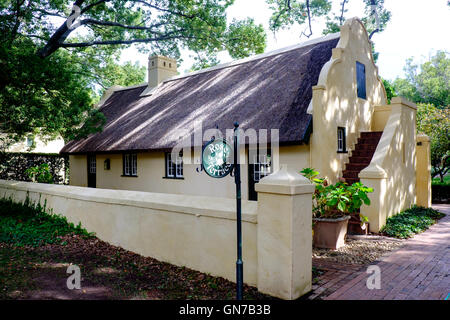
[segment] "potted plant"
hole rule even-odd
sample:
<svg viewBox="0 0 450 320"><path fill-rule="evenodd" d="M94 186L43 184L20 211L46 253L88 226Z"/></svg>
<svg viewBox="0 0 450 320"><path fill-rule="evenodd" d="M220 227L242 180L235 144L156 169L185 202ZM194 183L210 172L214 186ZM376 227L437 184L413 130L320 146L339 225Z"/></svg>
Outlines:
<svg viewBox="0 0 450 320"><path fill-rule="evenodd" d="M350 186L344 182L340 181L335 184L329 185L326 180L317 178L319 172L311 168L307 168L300 171L303 175L316 185L315 193L313 195L313 227L314 237L313 242L315 247L323 248L336 249L344 245L345 236L347 232L348 221L351 214L357 213L362 204L370 205L370 200L367 195L374 190L367 187L358 182L351 185ZM367 217L360 214L361 225L365 226L368 221Z"/></svg>

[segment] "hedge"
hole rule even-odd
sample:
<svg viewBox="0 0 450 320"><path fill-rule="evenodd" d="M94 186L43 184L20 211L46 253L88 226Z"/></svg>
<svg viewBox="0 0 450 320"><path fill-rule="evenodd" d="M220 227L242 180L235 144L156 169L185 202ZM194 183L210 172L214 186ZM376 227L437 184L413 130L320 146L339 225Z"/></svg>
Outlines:
<svg viewBox="0 0 450 320"><path fill-rule="evenodd" d="M0 179L8 180L27 181L32 181L24 171L29 168L45 163L49 165L53 178L53 182L56 184L68 184L69 178L69 157L66 155L64 156L57 154L27 153L20 153L0 152Z"/></svg>

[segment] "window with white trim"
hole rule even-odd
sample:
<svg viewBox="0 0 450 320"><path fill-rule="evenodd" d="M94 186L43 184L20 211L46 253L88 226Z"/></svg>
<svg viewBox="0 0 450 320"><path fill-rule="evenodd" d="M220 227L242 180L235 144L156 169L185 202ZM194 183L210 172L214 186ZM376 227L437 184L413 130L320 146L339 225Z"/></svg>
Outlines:
<svg viewBox="0 0 450 320"><path fill-rule="evenodd" d="M166 178L183 178L183 155L181 151L174 159L172 152L167 152L166 155Z"/></svg>
<svg viewBox="0 0 450 320"><path fill-rule="evenodd" d="M266 154L260 154L254 155L254 160L253 164L254 168L253 172L254 176L254 181L257 182L261 180L264 177L270 174L271 172L271 160L270 149L269 151L268 149Z"/></svg>
<svg viewBox="0 0 450 320"><path fill-rule="evenodd" d="M96 159L95 155L89 157L89 173L91 174L95 174L96 172Z"/></svg>
<svg viewBox="0 0 450 320"><path fill-rule="evenodd" d="M137 176L137 154L129 153L123 155L123 176Z"/></svg>
<svg viewBox="0 0 450 320"><path fill-rule="evenodd" d="M346 129L343 127L338 127L337 132L337 152L346 152Z"/></svg>

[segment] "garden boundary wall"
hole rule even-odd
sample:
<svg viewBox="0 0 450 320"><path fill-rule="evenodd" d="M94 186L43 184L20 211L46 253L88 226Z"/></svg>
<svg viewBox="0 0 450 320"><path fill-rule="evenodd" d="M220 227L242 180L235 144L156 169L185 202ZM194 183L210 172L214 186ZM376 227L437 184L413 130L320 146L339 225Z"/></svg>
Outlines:
<svg viewBox="0 0 450 320"><path fill-rule="evenodd" d="M139 254L235 281L236 241L236 201L232 199L119 190L97 189L71 186L0 180L0 196L12 199L17 202L23 202L27 197L34 203L39 202L54 213L62 215L75 224L79 223L90 232L95 232L99 239ZM311 290L311 248L312 194L315 187L301 175L283 166L281 170L261 180L258 189L260 201L242 201L242 210L244 282L250 285L257 286L260 291L284 299L295 299Z"/></svg>

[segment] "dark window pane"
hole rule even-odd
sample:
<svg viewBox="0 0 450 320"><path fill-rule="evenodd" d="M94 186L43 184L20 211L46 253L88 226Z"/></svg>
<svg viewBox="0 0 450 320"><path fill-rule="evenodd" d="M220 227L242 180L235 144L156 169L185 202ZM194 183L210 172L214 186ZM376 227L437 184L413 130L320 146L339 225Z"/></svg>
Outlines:
<svg viewBox="0 0 450 320"><path fill-rule="evenodd" d="M357 86L357 95L359 98L366 99L366 82L365 67L362 63L356 62L356 66Z"/></svg>

